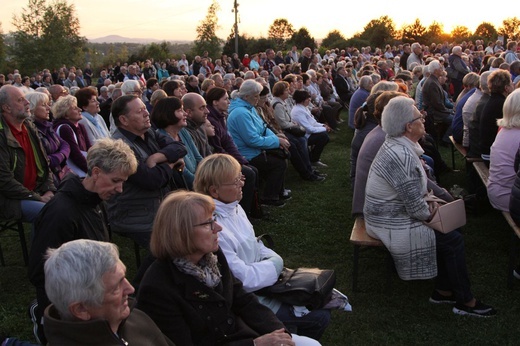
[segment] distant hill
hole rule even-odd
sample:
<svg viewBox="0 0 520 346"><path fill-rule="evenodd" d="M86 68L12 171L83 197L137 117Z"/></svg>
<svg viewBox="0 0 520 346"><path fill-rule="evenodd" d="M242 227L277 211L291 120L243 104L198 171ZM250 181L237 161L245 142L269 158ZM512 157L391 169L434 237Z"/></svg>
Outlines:
<svg viewBox="0 0 520 346"><path fill-rule="evenodd" d="M161 40L149 38L132 38L124 37L117 35L109 35L107 36L101 37L93 39L89 39L89 42L94 43L135 43L140 44L159 43L165 40ZM167 41L173 43L187 43L192 41L186 41L179 40L175 41Z"/></svg>

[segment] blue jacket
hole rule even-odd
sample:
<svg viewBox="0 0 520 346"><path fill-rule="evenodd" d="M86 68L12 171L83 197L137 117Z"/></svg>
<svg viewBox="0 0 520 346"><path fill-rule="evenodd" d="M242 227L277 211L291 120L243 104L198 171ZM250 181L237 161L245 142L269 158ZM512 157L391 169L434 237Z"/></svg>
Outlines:
<svg viewBox="0 0 520 346"><path fill-rule="evenodd" d="M469 91L457 102L455 115L452 121L452 131L454 139L458 143L462 143L463 133L463 125L462 110L466 102L471 95L475 92L476 88L473 88Z"/></svg>
<svg viewBox="0 0 520 346"><path fill-rule="evenodd" d="M251 104L240 98L232 99L229 109L229 113L227 125L228 130L240 152L248 161L261 154L262 150L278 148L280 144L278 137L270 130Z"/></svg>

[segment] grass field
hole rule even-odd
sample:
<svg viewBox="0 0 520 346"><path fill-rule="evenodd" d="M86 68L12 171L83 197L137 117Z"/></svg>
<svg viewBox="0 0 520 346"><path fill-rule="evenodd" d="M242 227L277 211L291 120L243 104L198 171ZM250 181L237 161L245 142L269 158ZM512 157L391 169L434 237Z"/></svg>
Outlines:
<svg viewBox="0 0 520 346"><path fill-rule="evenodd" d="M458 345L462 344L483 345L517 345L520 339L520 329L517 324L520 311L519 281L513 291L506 288L506 273L511 232L501 214L489 207L479 210L478 216L468 214L468 222L464 230L467 260L474 294L485 302L498 308L498 316L486 319L470 318L453 315L449 306L437 306L427 303L433 287L432 280L408 282L400 280L395 273L391 273L391 291L386 284L386 271L385 252L372 249L362 252L358 292L351 292L352 247L349 238L353 222L350 216L351 204L351 189L349 181L349 162L350 144L353 134L344 122L340 132L333 134L321 160L330 166L321 170L329 175L322 183L305 182L298 178L293 168L289 169L285 186L293 191L293 199L283 208L269 208L270 219L254 224L257 234L270 233L276 242L275 250L284 257L287 267L306 266L336 269L337 275L337 288L349 296L353 309L352 313L334 311L332 321L321 341L323 345ZM7 265L0 268L0 332L27 340L32 340L31 324L27 316L27 305L33 297L33 288L28 281L17 238L7 238L2 234L1 242ZM129 268L128 275L131 279L135 272L135 263L131 241L116 236L114 240L121 248L122 258ZM442 176L443 187L451 187L454 183L465 187L465 173L461 171ZM440 148L445 160L451 164L448 148ZM457 168L464 168L460 154L457 158Z"/></svg>

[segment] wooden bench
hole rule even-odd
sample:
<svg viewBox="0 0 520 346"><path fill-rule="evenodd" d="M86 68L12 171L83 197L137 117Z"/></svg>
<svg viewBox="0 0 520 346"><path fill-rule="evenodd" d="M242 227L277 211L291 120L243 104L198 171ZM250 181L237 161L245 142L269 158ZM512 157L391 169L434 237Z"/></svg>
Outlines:
<svg viewBox="0 0 520 346"><path fill-rule="evenodd" d="M512 234L510 250L508 267L507 280L508 287L512 288L514 282L513 271L516 265L518 251L520 247L520 228L514 221L511 217L510 213L502 210L502 214L512 230ZM489 177L489 169L484 162L473 162L474 167L485 186L487 186L488 181Z"/></svg>
<svg viewBox="0 0 520 346"><path fill-rule="evenodd" d="M452 168L455 169L455 151L458 151L463 157L466 162L467 163L480 162L484 161L482 159L478 158L468 158L467 155L467 151L465 147L455 141L453 136L449 136L449 138L451 142L451 147Z"/></svg>
<svg viewBox="0 0 520 346"><path fill-rule="evenodd" d="M357 290L357 285L359 266L359 257L360 251L362 247L373 247L384 248L384 244L379 240L371 237L367 234L365 226L365 222L362 217L358 216L355 220L354 225L351 232L350 241L354 246L353 258L352 279L352 290L355 291Z"/></svg>

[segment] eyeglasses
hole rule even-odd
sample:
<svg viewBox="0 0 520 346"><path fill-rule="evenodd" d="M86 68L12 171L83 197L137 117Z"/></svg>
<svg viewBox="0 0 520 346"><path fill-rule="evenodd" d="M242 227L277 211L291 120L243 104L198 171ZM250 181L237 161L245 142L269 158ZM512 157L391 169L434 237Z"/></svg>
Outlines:
<svg viewBox="0 0 520 346"><path fill-rule="evenodd" d="M410 124L420 119L422 121L424 121L425 118L424 115L421 114L420 116L414 118L410 121L407 123Z"/></svg>
<svg viewBox="0 0 520 346"><path fill-rule="evenodd" d="M210 225L210 230L213 231L215 230L216 216L215 214L212 219L209 221L198 224L193 225L193 227L201 226Z"/></svg>
<svg viewBox="0 0 520 346"><path fill-rule="evenodd" d="M223 186L230 185L236 185L234 186L239 187L241 183L245 182L246 179L244 175L242 174L234 180L233 183L224 183L219 185Z"/></svg>

